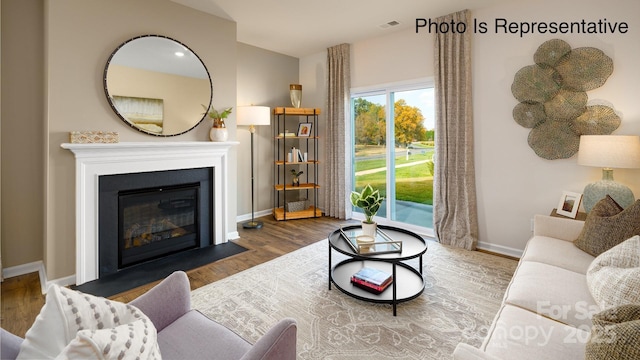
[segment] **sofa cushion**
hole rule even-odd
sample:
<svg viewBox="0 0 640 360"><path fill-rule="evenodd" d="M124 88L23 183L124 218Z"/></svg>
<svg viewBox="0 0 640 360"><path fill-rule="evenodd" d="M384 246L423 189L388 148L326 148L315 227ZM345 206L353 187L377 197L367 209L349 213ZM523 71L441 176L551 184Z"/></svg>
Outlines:
<svg viewBox="0 0 640 360"><path fill-rule="evenodd" d="M499 311L482 348L487 353L501 359L536 360L545 359L584 360L585 354L585 345L590 333L586 331L538 315L530 311L511 305L505 305Z"/></svg>
<svg viewBox="0 0 640 360"><path fill-rule="evenodd" d="M640 358L640 344L638 341L638 334L640 334L640 304L635 304L631 305L625 305L609 309L597 314L593 318L593 329L589 340L586 346L585 355L585 360L597 360L601 359L616 360L628 360Z"/></svg>
<svg viewBox="0 0 640 360"><path fill-rule="evenodd" d="M164 359L198 359L211 358L214 353L216 359L240 359L251 347L252 345L225 327L211 320L196 310L191 310L158 333L158 341L162 355Z"/></svg>
<svg viewBox="0 0 640 360"><path fill-rule="evenodd" d="M544 263L583 274L586 274L588 268L595 257L583 251L575 246L573 242L553 238L544 236L534 236L528 242L524 253L522 257L522 261L534 261Z"/></svg>
<svg viewBox="0 0 640 360"><path fill-rule="evenodd" d="M137 307L68 289L54 284L50 286L47 292L45 303L31 328L27 332L18 355L18 359L54 359L75 339L78 332L85 330L91 331L105 329L111 329L124 324L129 324L144 318L148 326L154 328L151 322ZM147 337L148 347L157 350L155 328Z"/></svg>
<svg viewBox="0 0 640 360"><path fill-rule="evenodd" d="M593 296L602 308L605 309L621 305L636 303L640 303L640 236L636 235L605 252L596 258L588 269L587 276L587 282Z"/></svg>
<svg viewBox="0 0 640 360"><path fill-rule="evenodd" d="M622 209L608 194L605 198L597 202L587 216L583 229L579 236L574 242L577 247L594 256L597 256L625 240L635 235L640 235L640 199L626 209Z"/></svg>
<svg viewBox="0 0 640 360"><path fill-rule="evenodd" d="M578 327L588 332L591 326L591 316L601 310L593 299L586 282L585 275L546 264L528 261L523 261L519 265L505 296L505 302L572 326Z"/></svg>

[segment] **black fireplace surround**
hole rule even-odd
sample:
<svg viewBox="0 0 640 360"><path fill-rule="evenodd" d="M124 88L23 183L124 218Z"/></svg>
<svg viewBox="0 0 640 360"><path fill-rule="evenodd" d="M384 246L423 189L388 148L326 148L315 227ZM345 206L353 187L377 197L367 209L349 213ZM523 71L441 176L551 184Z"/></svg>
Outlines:
<svg viewBox="0 0 640 360"><path fill-rule="evenodd" d="M120 174L99 176L99 200L98 204L99 224L99 277L115 273L125 268L187 250L207 247L214 244L213 213L213 177L214 168L186 169Z"/></svg>

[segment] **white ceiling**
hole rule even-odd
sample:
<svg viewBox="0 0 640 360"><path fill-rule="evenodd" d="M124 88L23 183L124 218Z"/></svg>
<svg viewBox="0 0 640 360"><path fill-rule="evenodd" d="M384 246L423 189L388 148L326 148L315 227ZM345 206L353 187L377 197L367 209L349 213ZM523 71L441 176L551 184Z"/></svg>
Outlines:
<svg viewBox="0 0 640 360"><path fill-rule="evenodd" d="M177 3L233 21L237 22L237 41L298 58L320 52L329 47L343 43L351 43L365 39L377 37L393 31L415 27L416 18L434 18L465 9L477 9L512 0L331 0L171 0ZM384 29L380 26L392 21L398 21L400 25Z"/></svg>

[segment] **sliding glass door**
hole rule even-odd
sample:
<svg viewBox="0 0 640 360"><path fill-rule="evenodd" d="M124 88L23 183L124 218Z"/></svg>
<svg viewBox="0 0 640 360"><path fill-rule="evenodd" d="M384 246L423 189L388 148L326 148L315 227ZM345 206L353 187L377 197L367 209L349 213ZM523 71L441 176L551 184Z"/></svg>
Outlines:
<svg viewBox="0 0 640 360"><path fill-rule="evenodd" d="M353 127L353 157L352 190L360 191L366 184L371 184L374 188L379 189L386 199L377 215L382 222L422 229L429 233L433 226L433 169L434 141L434 119L433 86L423 83L418 85L386 88L352 93L351 104ZM355 218L360 218L361 209L353 208Z"/></svg>

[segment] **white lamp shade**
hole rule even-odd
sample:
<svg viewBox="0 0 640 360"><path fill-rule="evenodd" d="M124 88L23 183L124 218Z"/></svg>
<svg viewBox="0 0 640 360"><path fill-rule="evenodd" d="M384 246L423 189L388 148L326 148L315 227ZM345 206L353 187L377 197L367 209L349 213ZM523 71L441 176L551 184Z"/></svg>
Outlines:
<svg viewBox="0 0 640 360"><path fill-rule="evenodd" d="M580 137L578 157L578 164L588 166L607 168L640 168L640 136L608 135L584 135Z"/></svg>
<svg viewBox="0 0 640 360"><path fill-rule="evenodd" d="M263 106L239 106L237 109L237 125L270 125L271 113L269 107Z"/></svg>

